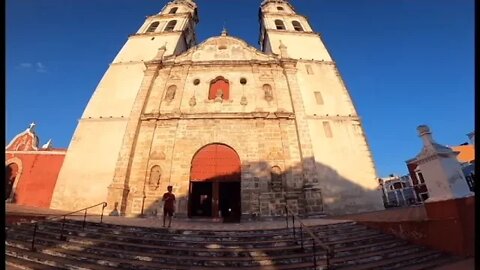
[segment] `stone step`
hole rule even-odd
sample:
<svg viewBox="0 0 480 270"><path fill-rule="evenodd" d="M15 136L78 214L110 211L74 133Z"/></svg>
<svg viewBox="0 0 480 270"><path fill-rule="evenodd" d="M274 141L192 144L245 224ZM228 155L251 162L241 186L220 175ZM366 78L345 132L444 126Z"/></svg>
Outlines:
<svg viewBox="0 0 480 270"><path fill-rule="evenodd" d="M110 240L120 240L129 242L158 245L168 245L172 246L179 243L186 245L204 245L206 240L211 244L234 245L242 244L243 245L250 245L253 247L278 246L286 246L291 244L294 240L292 235L288 235L284 237L280 236L275 236L272 238L262 238L254 240L248 239L238 239L231 237L226 240L222 238L205 238L197 236L169 234L165 234L158 238L156 235L149 235L148 238L130 234L120 234L120 232L113 233L104 231L92 230L87 227L84 229L75 227L75 228L65 226L64 231L66 235L82 236L88 238L100 238ZM340 241L353 238L353 236L358 235L359 232L350 232L343 235L331 235L327 237L321 234L315 234L322 242L331 242ZM61 226L52 226L49 224L39 224L37 232L43 232L56 233L60 235L61 231ZM382 233L372 230L362 232L362 236L374 236L379 235ZM296 233L297 240L301 239L298 230ZM304 232L304 239L308 239L309 235ZM12 228L11 231L17 230L20 228Z"/></svg>
<svg viewBox="0 0 480 270"><path fill-rule="evenodd" d="M258 255L262 253L264 258L284 259L299 257L312 257L311 245L305 245L305 253L301 253L298 246L295 250L290 249L290 253L286 252L285 249L265 253L266 251L262 249L253 250L245 247L239 247L236 249L224 250L219 252L217 251L201 249L202 250L191 250L184 253L176 252L172 255L165 253L158 252L158 248L154 247L148 248L149 252L141 251L133 251L129 249L123 249L104 247L97 245L87 246L77 243L67 242L43 238L36 238L36 245L51 246L55 246L67 249L80 250L85 252L102 253L109 256L108 252L113 253L122 253L126 256L133 257L145 256L167 258L173 259L177 256L187 256L191 255L214 259L232 257L231 260L244 260L250 258L254 253L258 257L262 257ZM356 247L352 247L336 250L335 255L336 258L350 256L354 253L361 253L377 251L382 251L388 248L395 247L399 247L406 244L402 241L388 241L383 243L382 242ZM31 242L31 237L26 236L22 241L9 239L6 243L13 245L21 245L25 248L29 248ZM325 250L317 249L316 256L325 256ZM275 256L271 254L276 253Z"/></svg>
<svg viewBox="0 0 480 270"><path fill-rule="evenodd" d="M247 240L230 238L226 240L219 238L190 237L187 235L165 234L162 238L157 238L152 235L151 237L130 235L126 234L101 232L95 230L75 228L65 226L64 231L64 235L79 236L89 238L123 241L127 242L148 244L157 245L165 245L172 246L179 245L204 246L207 241L210 244L237 245L240 243L243 245L248 245L260 247L267 246L286 246L291 244L294 242L293 238L284 238L280 237L270 238L263 238L256 241L248 239ZM61 233L61 227L57 226L49 226L44 224L38 226L37 233L48 233L60 235ZM11 228L8 233L14 233L21 230L30 231L34 231L30 228Z"/></svg>
<svg viewBox="0 0 480 270"><path fill-rule="evenodd" d="M184 232L206 235L233 235L240 236L244 235L249 236L256 236L266 234L278 234L278 233L286 230L286 224L281 228L268 228L260 230L256 229L246 229L230 230L226 229L218 230L179 229L175 228L174 220L172 223L172 228L167 229L180 234ZM125 229L129 231L136 231L148 233L152 233L160 231L164 231L168 228L158 227L148 227L129 225L106 223L99 223L99 221L87 219L86 224L108 228L121 229ZM323 230L331 230L348 229L352 227L367 227L354 221L340 221L337 223L313 225L308 227L314 227ZM77 217L75 218L67 218L66 223L81 225L83 224L83 219ZM299 222L295 222L295 227L299 226ZM292 224L290 220L289 227L291 229ZM157 223L161 224L161 219L159 219ZM56 220L53 222L58 222L62 220Z"/></svg>
<svg viewBox="0 0 480 270"><path fill-rule="evenodd" d="M395 264L380 268L381 269L388 270L392 269L393 270L423 270L432 269L438 266L442 265L446 265L460 260L460 258L446 254L441 253L435 253L429 256L422 257L414 261L411 260L398 262Z"/></svg>
<svg viewBox="0 0 480 270"><path fill-rule="evenodd" d="M87 246L92 246L106 248L111 248L119 251L132 251L143 252L146 254L161 254L181 256L185 255L204 256L207 252L215 257L226 256L231 253L240 253L242 254L250 252L267 252L268 255L271 251L277 254L286 254L290 252L300 251L300 246L295 245L284 247L249 248L238 246L239 247L222 248L215 246L206 247L202 248L185 246L181 247L160 246L144 244L129 243L118 241L110 241L98 239L85 239L81 237L69 236L66 243L70 243ZM18 233L8 236L7 240L16 240L26 242L31 242L32 236L31 234L23 234ZM57 237L52 237L51 235L43 236L40 234L36 236L36 241L44 241L55 240L59 241ZM244 256L249 256L245 254Z"/></svg>
<svg viewBox="0 0 480 270"><path fill-rule="evenodd" d="M395 255L395 254L415 252L423 250L423 248L415 246L407 245L403 245L397 246L386 247L382 249L378 250L368 251L360 253L353 253L349 255L338 258L335 256L332 261L335 265L361 265L372 260L376 259L380 259L382 260L390 257Z"/></svg>
<svg viewBox="0 0 480 270"><path fill-rule="evenodd" d="M174 269L181 270L207 270L216 269L231 270L235 269L254 270L290 270L311 269L312 263L298 263L287 265L265 265L241 267L236 266L232 267L225 266L220 262L213 263L208 266L185 265L187 266L168 264L158 264L157 262L143 261L137 261L126 259L119 259L105 258L104 256L93 254L84 255L79 252L70 252L66 254L59 253L51 250L49 254L38 252L33 252L15 247L7 246L6 254L10 256L19 257L23 259L56 267L63 269L86 269L97 270L126 269L149 270Z"/></svg>
<svg viewBox="0 0 480 270"><path fill-rule="evenodd" d="M114 270L115 268L88 263L83 261L79 261L73 260L69 258L68 259L63 257L50 255L42 253L35 252L10 246L6 246L5 254L8 256L44 265L45 267L49 266L55 268L77 270L81 269L102 270Z"/></svg>
<svg viewBox="0 0 480 270"><path fill-rule="evenodd" d="M6 254L12 263L31 265L32 269L93 269L134 269L138 270L163 269L193 270L230 269L272 270L289 269L313 269L312 241L305 236L304 249L300 247L299 229L294 240L291 229L273 229L262 231L227 231L171 230L113 225L88 222L86 228L82 229L82 220L68 220L65 224L65 233L67 241L60 241L61 222L44 222L38 223L36 242L36 252L30 251L33 229L33 225L26 223L6 228ZM346 270L361 269L384 269L401 270L426 269L453 260L453 257L419 246L412 245L405 241L352 222L315 226L310 227L320 239L334 250L334 256L330 261L335 269ZM317 245L316 259L319 265L326 264L326 252Z"/></svg>
<svg viewBox="0 0 480 270"><path fill-rule="evenodd" d="M5 259L6 269L8 270L10 269L15 270L19 269L24 270L59 270L64 268L62 268L50 266L35 262L7 255L6 254Z"/></svg>
<svg viewBox="0 0 480 270"><path fill-rule="evenodd" d="M128 250L124 250L120 251L117 249L94 246L84 246L84 245L42 238L37 238L36 242L36 246L49 247L53 246L70 250L101 254L108 256L119 254L124 258L134 259L139 257L146 256L163 263L165 259L172 260L192 260L200 258L196 257L162 254L139 252L135 252ZM208 251L204 251L194 255L198 256L202 256L201 260L206 261L210 260L241 261L251 261L253 256L257 260L281 260L299 258L303 260L310 260L313 254L308 246L305 252L280 255L278 254L273 255L266 254L261 251L251 251L245 248L244 253L229 252L224 252L223 257L215 256L209 256ZM355 251L352 247L335 252L335 261L345 261L350 258L355 258L354 254L361 257L359 253L374 252L382 252L386 249L399 248L405 246L405 242L400 241L395 242L379 243L357 247ZM30 239L26 237L25 241L19 241L7 240L7 244L28 249L30 246ZM318 257L325 257L325 251L318 249L316 253Z"/></svg>
<svg viewBox="0 0 480 270"><path fill-rule="evenodd" d="M102 240L107 243L125 243L152 246L173 247L171 248L182 247L188 247L207 248L211 245L220 245L225 248L232 247L241 246L249 248L260 248L268 250L270 248L288 247L296 244L292 239L260 242L243 242L239 241L235 243L217 242L209 242L205 241L199 242L193 242L174 240L161 240L138 238L131 238L120 236L106 234L101 237L98 235L81 232L79 233L64 231L65 235L72 239L81 239L84 241L97 241ZM322 242L335 248L361 244L365 242L369 242L383 240L394 237L386 235L373 231L356 237L346 237L340 240L332 241L324 241ZM50 237L58 238L60 235L60 230L56 231L37 231L37 236ZM31 233L29 230L22 230L25 228L12 228L7 233L7 235L22 233L27 236ZM306 239L305 243L312 242ZM169 236L175 237L175 233ZM300 241L299 236L296 241Z"/></svg>
<svg viewBox="0 0 480 270"><path fill-rule="evenodd" d="M391 269L393 264L401 263L405 261L416 262L420 258L424 256L429 256L434 254L438 254L439 252L432 250L420 249L408 249L404 251L394 253L384 257L376 256L378 257L372 257L358 263L348 265L344 265L335 267L336 270L354 270L387 269Z"/></svg>

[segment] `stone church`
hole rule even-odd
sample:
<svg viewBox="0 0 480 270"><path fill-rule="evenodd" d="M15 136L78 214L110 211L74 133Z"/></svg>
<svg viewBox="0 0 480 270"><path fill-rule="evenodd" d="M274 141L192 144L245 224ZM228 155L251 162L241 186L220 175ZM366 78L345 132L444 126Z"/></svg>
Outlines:
<svg viewBox="0 0 480 270"><path fill-rule="evenodd" d="M171 184L176 197L176 216L242 219L255 217L266 218L283 215L285 202L302 216L335 215L383 209L374 163L361 122L348 91L319 33L314 32L306 17L297 13L292 5L284 0L265 0L260 4L259 21L259 50L225 31L200 43L196 39L196 25L200 22L197 4L191 0L175 0L166 4L160 13L148 17L136 33L130 36L103 76L79 121L58 177L50 207L54 209L75 210L104 201L108 202L108 211L117 210L124 216L156 215L162 211L162 195Z"/></svg>

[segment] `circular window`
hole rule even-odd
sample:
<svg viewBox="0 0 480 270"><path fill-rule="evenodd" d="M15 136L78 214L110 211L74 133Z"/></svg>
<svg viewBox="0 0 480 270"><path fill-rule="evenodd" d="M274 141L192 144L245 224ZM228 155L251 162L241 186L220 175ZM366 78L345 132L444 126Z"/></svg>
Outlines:
<svg viewBox="0 0 480 270"><path fill-rule="evenodd" d="M193 82L194 85L198 85L200 82L200 80L199 79L195 79Z"/></svg>
<svg viewBox="0 0 480 270"><path fill-rule="evenodd" d="M244 85L248 82L247 81L246 78L241 78L240 81L241 84Z"/></svg>

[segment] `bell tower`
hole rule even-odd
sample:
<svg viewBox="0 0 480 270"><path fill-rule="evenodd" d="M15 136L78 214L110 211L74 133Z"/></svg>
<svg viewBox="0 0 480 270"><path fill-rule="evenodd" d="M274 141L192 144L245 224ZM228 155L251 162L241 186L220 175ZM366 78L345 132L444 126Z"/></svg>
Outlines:
<svg viewBox="0 0 480 270"><path fill-rule="evenodd" d="M131 35L128 40L112 63L143 61L152 60L161 46L166 46L165 56L170 55L177 55L186 51L197 43L195 32L196 24L199 22L197 12L197 5L192 0L176 0L167 3L159 13L154 15L148 16L145 21L135 34Z"/></svg>
<svg viewBox="0 0 480 270"><path fill-rule="evenodd" d="M314 32L307 18L297 13L292 5L286 0L264 0L260 6L259 14L260 32L259 41L261 50L265 53L277 55L282 61L284 69L284 76L289 80L289 89L295 114L302 158L304 162L304 194L312 193L305 200L305 213L361 212L358 209L378 210L384 208L381 204L381 195L376 189L378 184L375 166L361 121L348 90L338 70L319 33ZM308 200L317 196L316 200Z"/></svg>
<svg viewBox="0 0 480 270"><path fill-rule="evenodd" d="M260 26L260 33L259 42L261 50L266 53L280 54L279 44L283 44L288 48L289 58L302 59L330 61L332 60L318 33L314 32L305 16L297 14L293 6L287 0L264 0L261 5L259 14Z"/></svg>
<svg viewBox="0 0 480 270"><path fill-rule="evenodd" d="M144 22L137 32L129 36L126 42L110 65L97 86L80 119L73 136L57 180L50 207L56 209L73 210L88 206L95 202L104 201L107 197L108 187L114 177L116 165L128 126L128 121L136 121L138 117L133 113L135 101L149 83L146 78L152 77L144 63L164 56L181 54L196 44L195 26L199 21L197 11L197 5L191 0L173 0L165 5L158 14L147 16Z"/></svg>

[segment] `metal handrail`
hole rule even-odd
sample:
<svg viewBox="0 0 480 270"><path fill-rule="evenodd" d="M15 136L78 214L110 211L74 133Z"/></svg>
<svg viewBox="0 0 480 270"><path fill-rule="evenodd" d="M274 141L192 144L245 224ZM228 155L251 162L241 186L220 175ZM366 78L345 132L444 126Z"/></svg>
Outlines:
<svg viewBox="0 0 480 270"><path fill-rule="evenodd" d="M288 228L288 220L289 212L292 217L292 227L294 240L296 241L295 224L295 218L297 218L297 222L300 223L300 241L302 250L304 249L303 228L309 234L312 239L313 259L314 269L317 269L316 252L316 244L326 251L326 269L330 269L330 260L333 255L333 248L328 246L319 239L308 226L304 224L301 220L290 208L286 203L285 208L286 218L287 230Z"/></svg>
<svg viewBox="0 0 480 270"><path fill-rule="evenodd" d="M38 229L38 223L43 222L51 221L63 217L61 232L60 236L60 240L65 241L66 241L66 236L64 236L64 229L66 218L66 217L79 212L84 211L85 211L82 226L83 230L85 228L86 222L87 210L96 207L103 204L100 219L100 223L104 222L103 221L103 219L104 209L108 206L107 202L102 202L97 204L84 208L71 212L65 214L53 215L41 220L34 221L34 227L31 245L31 250L35 252L35 243L36 233Z"/></svg>

